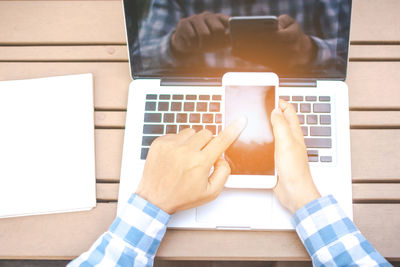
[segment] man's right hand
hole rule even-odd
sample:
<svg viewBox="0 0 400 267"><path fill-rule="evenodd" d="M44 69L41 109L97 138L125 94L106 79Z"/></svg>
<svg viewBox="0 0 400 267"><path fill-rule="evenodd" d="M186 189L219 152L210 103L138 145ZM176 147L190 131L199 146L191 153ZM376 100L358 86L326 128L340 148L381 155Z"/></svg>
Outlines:
<svg viewBox="0 0 400 267"><path fill-rule="evenodd" d="M316 199L321 197L314 183L309 169L308 160L304 138L298 120L296 113L292 105L285 101L280 100L279 107L272 112L271 121L273 126L273 130L275 138L275 158L278 176L278 182L274 190L274 192L281 203L284 206L293 213L308 203Z"/></svg>
<svg viewBox="0 0 400 267"><path fill-rule="evenodd" d="M171 36L170 42L172 50L175 55L180 56L196 51L204 52L217 50L226 47L229 43L229 37L226 33L229 17L220 13L216 14L208 12L203 12L203 13L191 16L180 20L175 30Z"/></svg>

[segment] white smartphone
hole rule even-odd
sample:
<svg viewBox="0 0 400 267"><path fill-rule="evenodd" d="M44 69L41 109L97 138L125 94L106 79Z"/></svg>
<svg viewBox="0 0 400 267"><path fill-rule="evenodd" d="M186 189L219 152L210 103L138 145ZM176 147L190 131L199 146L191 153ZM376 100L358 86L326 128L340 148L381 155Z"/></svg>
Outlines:
<svg viewBox="0 0 400 267"><path fill-rule="evenodd" d="M248 121L246 127L238 138L224 154L225 158L231 166L231 174L225 186L233 188L273 188L277 182L277 176L274 157L275 145L271 121L271 113L278 104L279 98L278 94L279 80L277 75L273 73L240 73L230 72L223 76L222 82L225 92L225 125L227 125L241 115L246 116Z"/></svg>

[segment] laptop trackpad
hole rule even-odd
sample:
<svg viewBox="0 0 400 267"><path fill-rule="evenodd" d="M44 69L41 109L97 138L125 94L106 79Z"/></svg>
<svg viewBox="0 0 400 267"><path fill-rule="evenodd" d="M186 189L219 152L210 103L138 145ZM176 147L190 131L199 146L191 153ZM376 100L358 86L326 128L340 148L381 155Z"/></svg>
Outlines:
<svg viewBox="0 0 400 267"><path fill-rule="evenodd" d="M216 200L213 201L196 209L196 221L200 223L204 223L217 226L221 228L248 227L254 229L265 228L269 221L271 221L272 211L272 190L242 189L225 189Z"/></svg>

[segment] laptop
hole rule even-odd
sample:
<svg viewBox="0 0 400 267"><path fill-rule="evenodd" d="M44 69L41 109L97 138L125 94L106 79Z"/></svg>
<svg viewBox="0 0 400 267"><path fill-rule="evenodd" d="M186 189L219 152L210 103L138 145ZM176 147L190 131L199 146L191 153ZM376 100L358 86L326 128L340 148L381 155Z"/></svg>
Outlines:
<svg viewBox="0 0 400 267"><path fill-rule="evenodd" d="M348 59L351 5L351 0L332 0L321 2L316 0L212 1L167 1L124 0L124 9L131 75L133 79L129 91L119 194L118 213L140 182L147 153L154 138L169 133L176 133L188 126L197 130L207 128L216 136L223 128L226 105L224 89L221 82L222 76L228 72L275 72L279 77L279 96L294 105L303 131L312 175L315 183L322 195L333 194L348 216L352 218L352 200L348 89L345 83ZM254 39L250 39L247 51L235 51L227 41L223 47L210 46L201 48L199 44L185 55L171 39L179 30L182 38L182 25L189 22L196 35L196 23L206 14L223 14L228 17L269 15L278 17L285 14L291 17L302 33L310 39L313 46L313 52L307 56L307 63L296 64L295 56L286 44L266 40L265 49L254 49ZM277 200L271 189L226 188L217 199L200 207L180 212L172 216L168 228L212 229L293 229L290 219L291 215ZM212 43L214 35L210 34L207 38ZM207 18L204 25L211 27ZM223 34L229 37L229 28Z"/></svg>

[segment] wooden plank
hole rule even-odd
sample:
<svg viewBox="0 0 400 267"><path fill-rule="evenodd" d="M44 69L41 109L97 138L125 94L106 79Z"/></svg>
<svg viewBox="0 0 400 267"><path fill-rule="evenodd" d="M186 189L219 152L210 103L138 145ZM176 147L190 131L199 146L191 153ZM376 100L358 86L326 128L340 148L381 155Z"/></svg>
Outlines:
<svg viewBox="0 0 400 267"><path fill-rule="evenodd" d="M126 112L114 111L109 112L111 111L106 112L102 111L96 111L95 114L95 124L96 128L124 128L125 124Z"/></svg>
<svg viewBox="0 0 400 267"><path fill-rule="evenodd" d="M0 16L3 20L0 24L0 44L122 44L126 43L122 5L122 1L0 1ZM400 18L397 13L400 8L400 2L396 0L353 0L351 38L352 42L378 42L400 43L400 38Z"/></svg>
<svg viewBox="0 0 400 267"><path fill-rule="evenodd" d="M0 1L0 16L2 23L0 23L0 32L2 32L0 39L0 44L105 44L126 44L122 4L122 1L13 1Z"/></svg>
<svg viewBox="0 0 400 267"><path fill-rule="evenodd" d="M45 61L56 61L71 62L78 61L82 62L91 61L128 61L128 56L127 47L124 45L98 45L94 46L84 45L74 46L0 46L0 61L8 62ZM350 60L400 60L400 45L351 45L349 53Z"/></svg>
<svg viewBox="0 0 400 267"><path fill-rule="evenodd" d="M400 168L398 168L398 160L400 157L400 143L396 140L400 140L400 130L351 130L352 175L354 181L358 182L363 181L400 181ZM96 140L98 140L96 144L96 174L98 179L102 179L119 180L120 172L123 138L123 130L103 130L96 130Z"/></svg>
<svg viewBox="0 0 400 267"><path fill-rule="evenodd" d="M396 183L385 183L381 184L377 183L362 183L358 184L352 184L353 192L353 202L368 202L372 203L379 202L400 202L400 184ZM119 188L117 183L97 183L97 199L107 201L118 201L118 192Z"/></svg>
<svg viewBox="0 0 400 267"><path fill-rule="evenodd" d="M95 84L95 106L97 110L126 110L128 86L131 81L128 63L70 63L54 62L50 63L32 62L27 63L0 63L0 80L9 80L70 74L85 73L89 72L94 74ZM347 83L349 87L350 108L355 109L400 109L400 90L397 89L400 82L400 62L350 62L349 66Z"/></svg>
<svg viewBox="0 0 400 267"><path fill-rule="evenodd" d="M101 130L97 129L95 132L95 139L96 161L96 179L102 181L119 181L120 175L122 156L123 142L124 134L124 130Z"/></svg>
<svg viewBox="0 0 400 267"><path fill-rule="evenodd" d="M400 128L400 111L350 111L350 124L352 128Z"/></svg>
<svg viewBox="0 0 400 267"><path fill-rule="evenodd" d="M350 124L352 128L370 129L371 128L377 129L394 128L400 128L400 111L350 111ZM125 122L126 112L122 111L95 111L95 123L96 127L107 128L125 128Z"/></svg>
<svg viewBox="0 0 400 267"><path fill-rule="evenodd" d="M131 80L128 63L64 63L59 62L55 63L0 63L0 80L28 79L29 78L44 77L61 75L85 73L93 73L94 77L95 93L94 92L95 102L95 108L98 110L103 110L126 109L128 90L129 84Z"/></svg>
<svg viewBox="0 0 400 267"><path fill-rule="evenodd" d="M351 143L352 165L352 175L353 181L400 181L400 170L399 166L400 150L400 130L390 129L388 130L351 130Z"/></svg>
<svg viewBox="0 0 400 267"><path fill-rule="evenodd" d="M106 230L115 216L116 203L100 203L94 210L87 212L82 212L3 219L0 220L0 259L71 259L88 249L98 236ZM172 259L189 260L194 259L213 260L308 260L309 258L305 250L294 231L226 231L208 230L204 231L182 230L168 230L157 255L158 259ZM391 259L399 259L400 244L398 241L400 237L400 204L354 204L355 222L366 237L382 255ZM46 240L46 242L38 242L38 240Z"/></svg>
<svg viewBox="0 0 400 267"><path fill-rule="evenodd" d="M128 53L126 45L108 45L88 46L82 45L84 46L0 46L0 61L61 61L65 62L74 61L78 61L82 62L89 61L128 61Z"/></svg>
<svg viewBox="0 0 400 267"><path fill-rule="evenodd" d="M97 183L96 186L96 193L97 201L116 201L118 200L118 196L119 184L117 183Z"/></svg>

